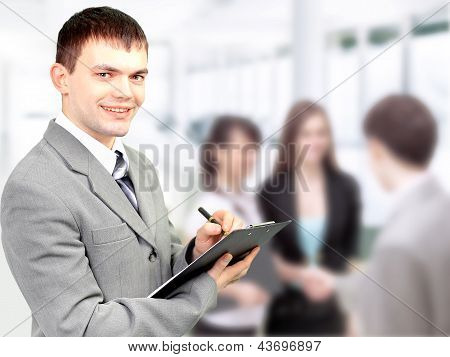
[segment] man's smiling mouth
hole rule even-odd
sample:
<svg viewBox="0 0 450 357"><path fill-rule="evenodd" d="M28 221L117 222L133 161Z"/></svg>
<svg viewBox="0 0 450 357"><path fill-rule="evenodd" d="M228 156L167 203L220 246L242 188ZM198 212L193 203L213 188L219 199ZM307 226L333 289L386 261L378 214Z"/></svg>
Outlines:
<svg viewBox="0 0 450 357"><path fill-rule="evenodd" d="M131 110L133 108L127 107L117 107L101 106L103 109L108 111L120 113L125 113Z"/></svg>

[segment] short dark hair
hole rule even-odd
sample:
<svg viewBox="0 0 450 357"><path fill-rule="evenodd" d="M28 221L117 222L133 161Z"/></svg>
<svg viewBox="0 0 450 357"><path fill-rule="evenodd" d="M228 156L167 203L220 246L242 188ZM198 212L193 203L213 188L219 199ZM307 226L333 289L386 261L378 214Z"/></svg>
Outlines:
<svg viewBox="0 0 450 357"><path fill-rule="evenodd" d="M427 165L433 154L437 139L437 127L436 122L432 114L425 104L415 97L408 95L390 95L381 100L372 107L365 118L364 125L364 131L366 136L376 138L382 142L396 155L400 158L412 164L422 166Z"/></svg>
<svg viewBox="0 0 450 357"><path fill-rule="evenodd" d="M65 22L58 34L56 58L56 62L62 64L71 73L74 71L76 62L82 51L83 45L90 40L105 40L112 41L119 46L124 46L128 52L134 44L140 49L143 45L148 53L148 43L144 32L138 23L130 16L116 9L106 7L94 7L88 8L76 13Z"/></svg>

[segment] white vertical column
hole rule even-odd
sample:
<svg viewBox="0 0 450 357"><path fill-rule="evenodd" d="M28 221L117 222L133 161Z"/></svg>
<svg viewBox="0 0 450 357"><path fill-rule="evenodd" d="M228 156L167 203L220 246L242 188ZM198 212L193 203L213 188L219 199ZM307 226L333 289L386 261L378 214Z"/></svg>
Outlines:
<svg viewBox="0 0 450 357"><path fill-rule="evenodd" d="M293 0L293 71L294 75L293 88L294 99L307 98L313 100L319 99L325 93L324 82L324 54L325 36L322 24L321 14L320 10L322 1L318 0Z"/></svg>
<svg viewBox="0 0 450 357"><path fill-rule="evenodd" d="M171 56L172 56L170 72L171 89L170 89L172 98L171 103L172 107L171 110L175 118L176 128L184 135L186 132L188 124L187 119L187 109L188 91L186 87L187 69L187 61L185 45L186 39L182 35L179 39L171 39L170 43L172 46Z"/></svg>

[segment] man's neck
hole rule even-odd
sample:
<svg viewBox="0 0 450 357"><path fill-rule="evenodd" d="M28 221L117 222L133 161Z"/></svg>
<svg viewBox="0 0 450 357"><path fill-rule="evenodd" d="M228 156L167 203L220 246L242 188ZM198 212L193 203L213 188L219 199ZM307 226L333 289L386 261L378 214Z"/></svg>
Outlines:
<svg viewBox="0 0 450 357"><path fill-rule="evenodd" d="M422 175L426 172L426 168L411 167L407 168L403 168L399 169L392 173L390 180L390 186L393 191L397 191L404 187L409 185L413 181Z"/></svg>
<svg viewBox="0 0 450 357"><path fill-rule="evenodd" d="M104 136L92 130L85 126L77 120L73 119L75 116L72 115L67 109L63 107L62 111L65 116L76 126L90 136L104 145L109 149L111 150L113 146L115 141L115 137L112 137Z"/></svg>

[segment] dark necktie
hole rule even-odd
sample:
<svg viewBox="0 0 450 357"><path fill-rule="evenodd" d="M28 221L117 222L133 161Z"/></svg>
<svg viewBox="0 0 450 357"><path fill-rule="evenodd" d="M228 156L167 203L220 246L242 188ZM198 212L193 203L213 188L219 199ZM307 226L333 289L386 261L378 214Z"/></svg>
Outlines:
<svg viewBox="0 0 450 357"><path fill-rule="evenodd" d="M116 149L115 153L117 157L115 167L112 175L128 199L136 210L138 210L138 206L133 184L128 175L127 169L127 165L124 158L122 153Z"/></svg>

